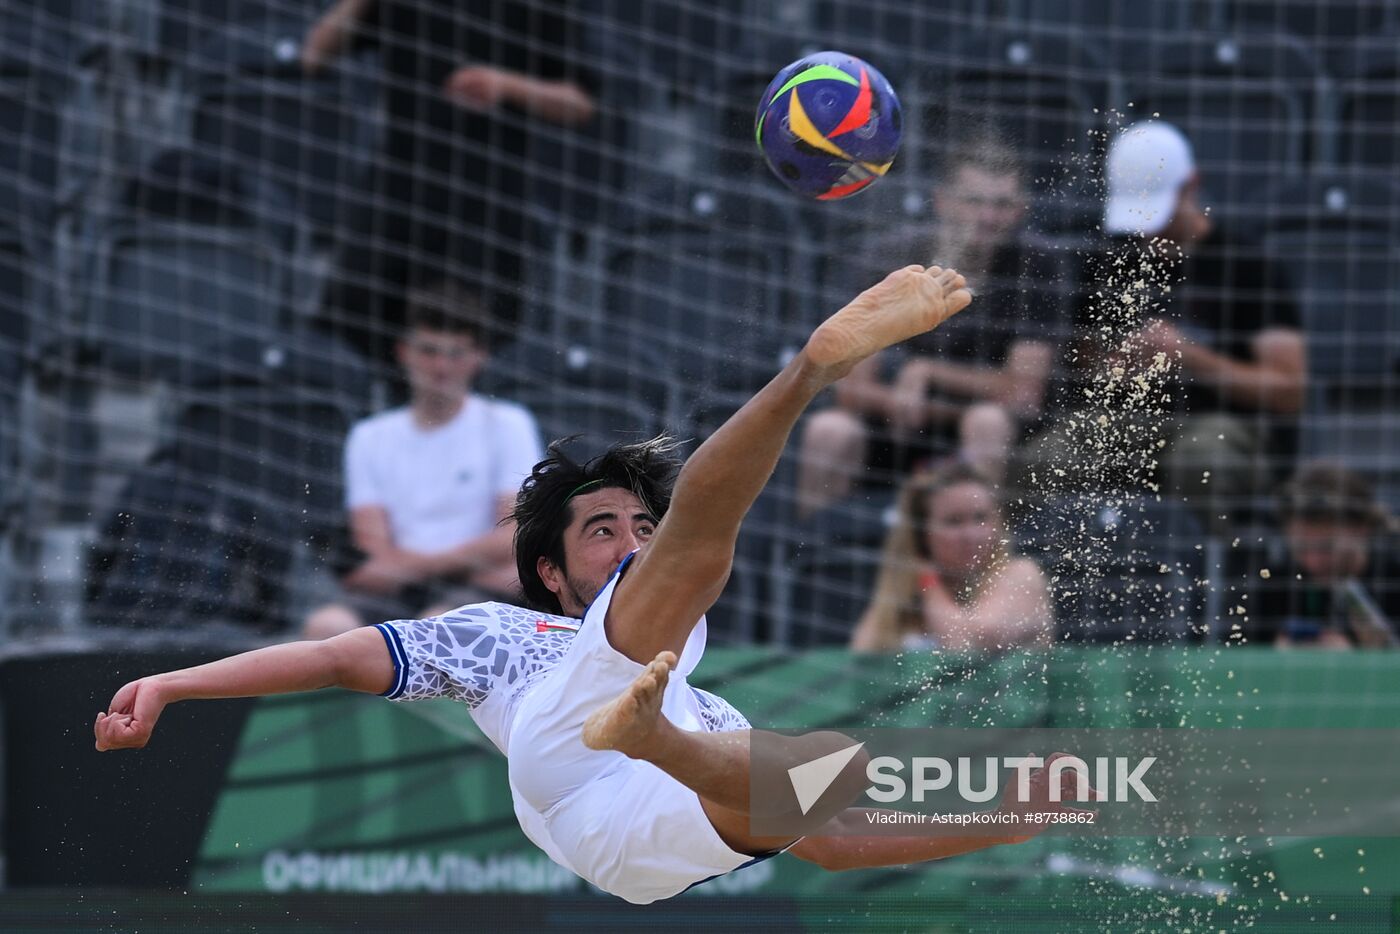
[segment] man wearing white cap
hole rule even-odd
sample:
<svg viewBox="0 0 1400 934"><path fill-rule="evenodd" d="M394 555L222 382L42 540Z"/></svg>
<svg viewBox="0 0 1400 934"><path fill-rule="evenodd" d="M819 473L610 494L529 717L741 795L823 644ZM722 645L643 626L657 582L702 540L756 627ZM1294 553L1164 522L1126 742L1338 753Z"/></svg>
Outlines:
<svg viewBox="0 0 1400 934"><path fill-rule="evenodd" d="M1200 181L1190 144L1174 126L1157 120L1131 125L1115 140L1108 153L1105 168L1107 192L1103 221L1103 232L1113 235L1150 236L1173 241L1184 250L1189 250L1212 233L1213 224L1198 203Z"/></svg>
<svg viewBox="0 0 1400 934"><path fill-rule="evenodd" d="M1102 227L1108 236L1104 249L1088 261L1082 289L1085 299L1075 325L1083 341L1072 362L1078 371L1069 415L1030 444L1019 480L1027 487L1062 486L1066 492L1097 488L1164 490L1184 495L1213 528L1227 529L1241 500L1271 487L1270 473L1287 474L1295 452L1296 420L1304 402L1307 352L1289 289L1266 260L1245 244L1226 240L1199 201L1201 183L1190 144L1175 126L1156 120L1128 126L1111 144L1105 166L1107 192Z"/></svg>

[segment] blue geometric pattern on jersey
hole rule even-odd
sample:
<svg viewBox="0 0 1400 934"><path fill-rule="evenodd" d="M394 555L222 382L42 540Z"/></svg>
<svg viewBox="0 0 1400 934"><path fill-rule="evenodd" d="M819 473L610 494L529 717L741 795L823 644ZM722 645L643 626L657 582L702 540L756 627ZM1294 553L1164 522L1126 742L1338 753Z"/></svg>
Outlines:
<svg viewBox="0 0 1400 934"><path fill-rule="evenodd" d="M722 732L748 729L752 728L749 721L728 702L714 694L692 687L692 692L698 701L701 717L705 724L707 732Z"/></svg>
<svg viewBox="0 0 1400 934"><path fill-rule="evenodd" d="M383 622L377 627L384 636L397 671L393 687L383 696L396 702L450 696L474 708L494 693L520 694L553 669L571 646L579 619L545 614L501 602L464 606L436 618ZM749 722L731 704L716 695L691 687L708 733L750 728Z"/></svg>
<svg viewBox="0 0 1400 934"><path fill-rule="evenodd" d="M385 696L392 700L410 700L449 696L475 707L494 691L524 687L531 675L553 668L571 645L574 632L554 630L539 631L539 624L577 626L578 621L567 617L548 615L499 602L461 607L439 617L420 620L402 620L380 624L394 631L401 641L408 662L406 676L400 675L400 691Z"/></svg>

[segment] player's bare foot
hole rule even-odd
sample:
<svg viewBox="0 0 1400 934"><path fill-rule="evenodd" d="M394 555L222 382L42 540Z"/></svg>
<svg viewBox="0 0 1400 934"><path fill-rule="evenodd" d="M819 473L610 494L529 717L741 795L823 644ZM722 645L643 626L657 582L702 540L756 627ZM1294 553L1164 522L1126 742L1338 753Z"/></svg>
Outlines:
<svg viewBox="0 0 1400 934"><path fill-rule="evenodd" d="M661 704L670 671L678 661L674 653L667 651L659 654L622 694L589 716L583 727L583 741L589 748L597 750L615 750L636 758L644 751L662 721Z"/></svg>
<svg viewBox="0 0 1400 934"><path fill-rule="evenodd" d="M896 270L880 282L863 292L817 328L807 342L806 355L813 364L843 373L862 360L885 348L932 329L968 305L972 298L963 277L954 270L913 265Z"/></svg>

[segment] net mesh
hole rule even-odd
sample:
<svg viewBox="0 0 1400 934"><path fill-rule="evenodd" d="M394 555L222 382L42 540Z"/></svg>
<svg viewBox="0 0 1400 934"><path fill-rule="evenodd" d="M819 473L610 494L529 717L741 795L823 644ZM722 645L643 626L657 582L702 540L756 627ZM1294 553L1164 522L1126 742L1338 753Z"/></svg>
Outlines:
<svg viewBox="0 0 1400 934"><path fill-rule="evenodd" d="M1192 142L1210 217L1241 234L1220 260L1227 271L1259 258L1280 273L1277 280L1242 273L1202 285L1165 272L1152 287L1209 290L1221 309L1292 303L1308 347L1309 378L1295 441L1230 496L1165 496L1139 475L1092 493L1052 479L1009 493L1015 540L1048 570L1062 636L1092 640L1229 638L1278 542L1271 493L1301 458L1335 457L1374 480L1383 501L1400 505L1400 345L1396 316L1400 59L1394 3L1221 0L971 0L935 5L786 0L435 3L265 0L6 1L0 24L0 117L11 141L0 156L0 561L7 628L28 634L114 626L161 629L223 624L285 634L332 591L346 540L342 443L354 422L408 398L394 355L410 291L449 279L478 294L491 313L492 358L474 388L528 406L546 438L585 432L590 445L666 430L698 443L799 349L808 332L883 268L957 257L958 241L937 235L951 155L966 138L996 135L1025 170L1022 277L1003 290L1028 295L1023 318L1053 308L1055 361L1037 427L1078 410L1071 348L1097 336L1085 296L1115 281L1083 274L1100 232L1104 145L1122 127L1148 115L1174 122ZM733 583L710 617L717 638L801 646L847 642L871 595L900 480L913 465L854 459L852 492L811 512L798 487L824 456L802 447L812 420L804 423L743 530ZM753 148L753 107L779 67L823 47L844 50L873 62L901 94L905 143L890 177L849 202L807 203L781 188ZM924 456L956 457L962 437L947 425ZM1147 466L1153 448L1121 434L1107 439ZM1252 333L1222 319L1220 339L1252 347ZM1245 424L1261 433L1278 427L1266 403ZM1150 317L1114 302L1119 326Z"/></svg>

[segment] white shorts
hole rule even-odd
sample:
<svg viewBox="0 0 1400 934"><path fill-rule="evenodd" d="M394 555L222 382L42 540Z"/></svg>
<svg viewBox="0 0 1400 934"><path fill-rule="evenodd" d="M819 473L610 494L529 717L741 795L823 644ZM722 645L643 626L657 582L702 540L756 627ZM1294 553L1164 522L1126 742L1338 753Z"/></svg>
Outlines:
<svg viewBox="0 0 1400 934"><path fill-rule="evenodd" d="M549 839L568 867L599 888L633 903L644 904L673 896L694 885L754 862L756 857L734 851L723 842L705 814L696 794L652 765L612 751L589 750L582 742L582 725L588 716L624 691L645 668L614 649L605 637L604 618L622 568L589 607L572 646L556 668L522 699L510 734L509 777L516 810L525 832L542 817ZM701 705L714 703L710 694L704 702L685 680L703 653L706 623L702 619L689 639L663 696L662 712L679 728L695 731L707 729Z"/></svg>

